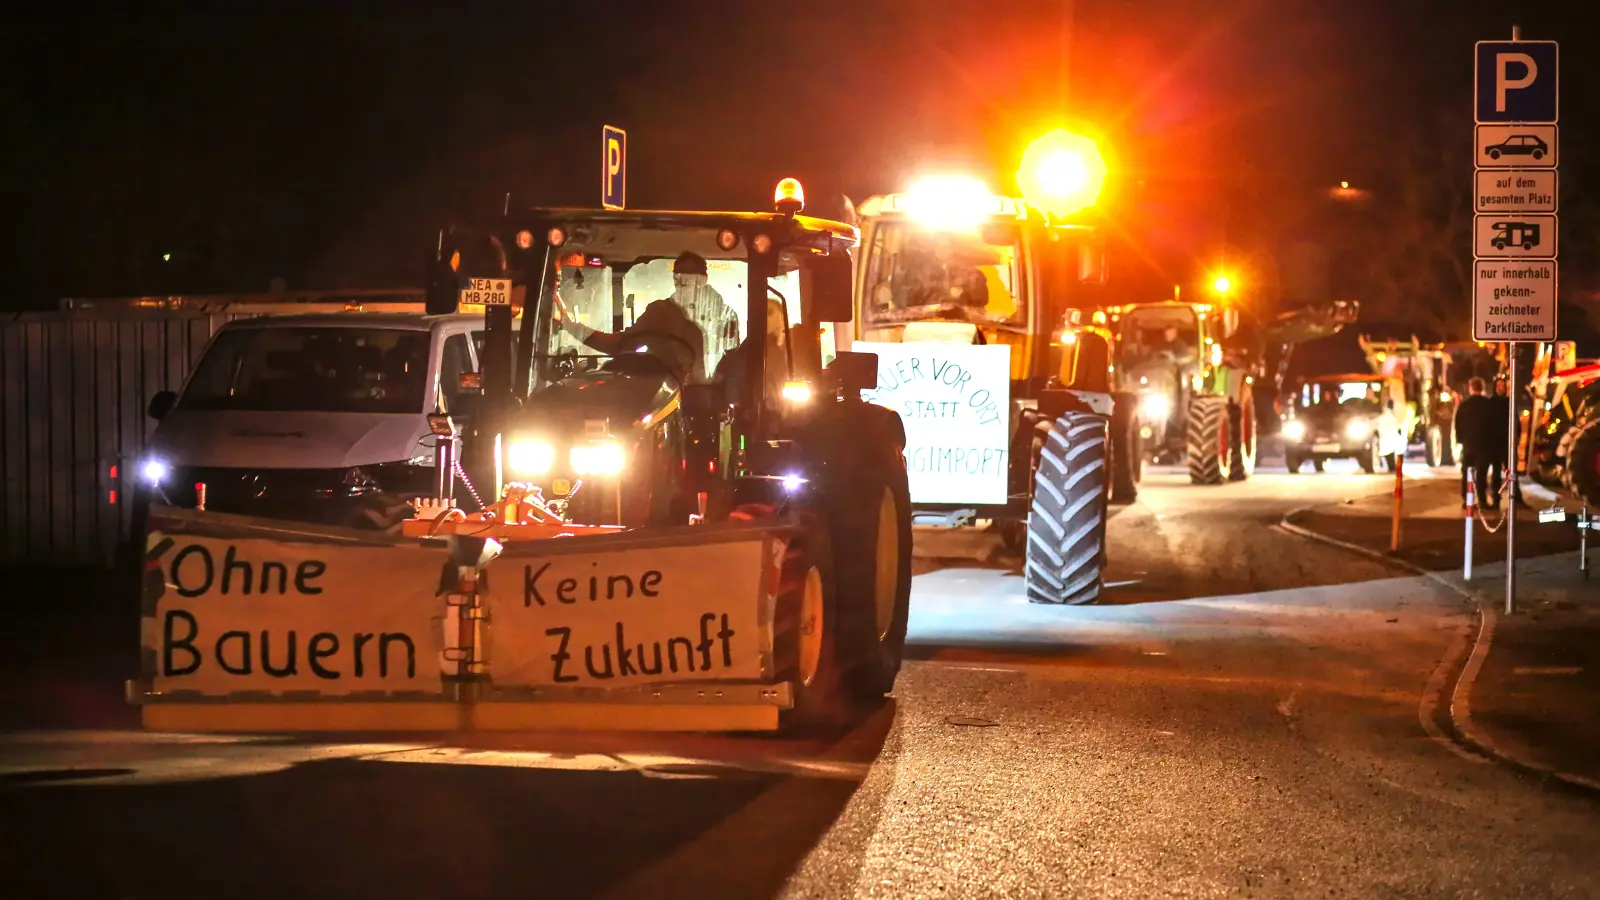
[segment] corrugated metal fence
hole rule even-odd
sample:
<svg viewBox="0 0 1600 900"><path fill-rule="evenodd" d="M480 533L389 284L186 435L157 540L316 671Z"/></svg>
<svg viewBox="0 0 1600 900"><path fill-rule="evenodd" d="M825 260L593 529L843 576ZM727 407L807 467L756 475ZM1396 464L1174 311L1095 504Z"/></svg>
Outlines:
<svg viewBox="0 0 1600 900"><path fill-rule="evenodd" d="M145 413L150 398L161 390L178 390L215 330L230 319L269 313L322 311L294 301L369 302L380 299L420 300L419 296L366 291L282 297L261 304L226 298L186 298L154 305L149 301L109 301L82 304L71 311L0 316L0 363L4 379L0 395L0 565L105 565L128 533L132 518L125 498L147 437L156 424Z"/></svg>
<svg viewBox="0 0 1600 900"><path fill-rule="evenodd" d="M0 441L1 507L0 538L4 561L9 564L88 565L107 563L130 526L122 488L154 422L144 414L149 398L161 390L177 390L214 331L228 316L160 313L145 315L18 314L0 324L0 357L5 383L0 393L0 418L5 434Z"/></svg>

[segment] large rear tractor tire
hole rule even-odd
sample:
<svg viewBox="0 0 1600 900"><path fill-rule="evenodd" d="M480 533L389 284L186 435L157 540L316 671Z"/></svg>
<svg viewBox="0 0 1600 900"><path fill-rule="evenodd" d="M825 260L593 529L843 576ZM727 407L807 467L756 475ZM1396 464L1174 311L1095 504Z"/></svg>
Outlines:
<svg viewBox="0 0 1600 900"><path fill-rule="evenodd" d="M845 687L851 697L861 700L877 700L891 692L902 664L909 615L912 533L908 479L903 457L897 452L891 460L885 455L864 456L827 500L839 594L839 645L848 669Z"/></svg>
<svg viewBox="0 0 1600 900"><path fill-rule="evenodd" d="M1024 566L1026 593L1030 602L1048 604L1084 604L1098 599L1102 589L1108 495L1106 457L1108 436L1106 418L1090 413L1067 413L1053 423L1040 454L1028 526L1028 540Z"/></svg>
<svg viewBox="0 0 1600 900"><path fill-rule="evenodd" d="M1251 389L1246 385L1239 401L1228 403L1229 434L1228 461L1228 481L1244 481L1254 473L1257 454L1257 431L1255 406Z"/></svg>
<svg viewBox="0 0 1600 900"><path fill-rule="evenodd" d="M1226 455L1229 446L1228 403L1227 398L1217 395L1195 395L1190 400L1187 416L1187 461L1191 484L1219 484L1224 482L1224 472L1228 470Z"/></svg>
<svg viewBox="0 0 1600 900"><path fill-rule="evenodd" d="M788 540L778 572L774 621L774 664L780 678L794 685L794 706L780 715L780 730L793 733L819 728L836 728L848 724L850 713L844 689L845 680L840 658L839 584L834 564L833 548L825 518L809 510L802 513L805 526ZM771 514L771 508L740 507L731 514L730 519L759 519Z"/></svg>
<svg viewBox="0 0 1600 900"><path fill-rule="evenodd" d="M1110 441L1111 485L1110 503L1121 505L1135 503L1138 495L1137 483L1142 473L1143 447L1139 432L1138 413L1138 395L1130 393L1113 394L1114 405L1109 427Z"/></svg>
<svg viewBox="0 0 1600 900"><path fill-rule="evenodd" d="M1600 417L1578 427L1582 429L1573 440L1568 454L1566 470L1569 474L1570 489L1591 507L1600 507Z"/></svg>

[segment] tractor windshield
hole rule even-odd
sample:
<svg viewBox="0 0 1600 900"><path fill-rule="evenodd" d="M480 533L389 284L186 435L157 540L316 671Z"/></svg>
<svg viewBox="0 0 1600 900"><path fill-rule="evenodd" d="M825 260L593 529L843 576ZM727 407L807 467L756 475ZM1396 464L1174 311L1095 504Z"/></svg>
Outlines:
<svg viewBox="0 0 1600 900"><path fill-rule="evenodd" d="M1024 258L1020 244L987 242L978 231L932 229L909 221L885 220L878 223L864 257L866 298L865 317L870 324L881 324L924 319L951 319L1026 327L1028 309L1018 299L1023 296Z"/></svg>
<svg viewBox="0 0 1600 900"><path fill-rule="evenodd" d="M717 249L716 232L693 229L648 229L619 225L579 232L563 249L556 270L554 297L546 297L550 310L535 348L536 385L541 387L583 371L602 368L627 373L662 372L678 383L704 382L715 378L732 352L750 337L747 307L749 267L741 244L731 252ZM801 317L798 266L780 253L779 275L768 280L768 297L776 311L791 323ZM782 327L781 321L768 323L769 332Z"/></svg>

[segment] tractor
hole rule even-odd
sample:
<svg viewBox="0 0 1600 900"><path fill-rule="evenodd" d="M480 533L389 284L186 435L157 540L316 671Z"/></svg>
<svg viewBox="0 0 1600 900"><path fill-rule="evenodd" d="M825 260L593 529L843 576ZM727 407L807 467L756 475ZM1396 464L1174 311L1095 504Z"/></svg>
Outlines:
<svg viewBox="0 0 1600 900"><path fill-rule="evenodd" d="M1116 340L1116 379L1120 390L1137 396L1138 436L1156 463L1184 462L1194 485L1246 480L1254 471L1257 457L1256 384L1269 375L1265 352L1270 345L1279 349L1279 363L1272 375L1274 393L1279 389L1294 345L1335 333L1355 319L1357 304L1343 301L1289 311L1268 322L1257 322L1227 298L1232 286L1227 276L1220 276L1212 283L1220 302L1189 302L1175 288L1173 300L1122 304L1103 309Z"/></svg>
<svg viewBox="0 0 1600 900"><path fill-rule="evenodd" d="M856 272L856 323L839 345L874 351L880 364L877 388L867 396L899 413L906 425L911 502L917 517L959 526L982 520L993 522L1008 550L1023 555L1027 596L1034 603L1086 603L1101 594L1107 505L1135 500L1139 456L1133 444L1133 396L1112 396L1108 333L1077 316L1083 295L1104 281L1104 248L1097 229L1048 210L1052 198L1027 199L996 194L975 178L948 175L923 177L904 192L869 197L857 209L864 242ZM1042 141L1059 141L1049 152L1094 155L1094 146L1056 132Z"/></svg>
<svg viewBox="0 0 1600 900"><path fill-rule="evenodd" d="M1454 418L1460 399L1449 387L1450 368L1453 358L1443 344L1425 344L1413 336L1409 341L1375 340L1363 334L1357 340L1375 374L1401 376L1405 398L1404 423L1408 445L1422 444L1428 466L1452 466L1457 459Z"/></svg>

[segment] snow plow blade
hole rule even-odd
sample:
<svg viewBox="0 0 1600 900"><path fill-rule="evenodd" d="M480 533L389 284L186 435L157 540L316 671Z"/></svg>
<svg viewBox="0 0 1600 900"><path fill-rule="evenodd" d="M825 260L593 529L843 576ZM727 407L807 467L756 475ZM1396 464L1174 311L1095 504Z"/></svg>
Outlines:
<svg viewBox="0 0 1600 900"><path fill-rule="evenodd" d="M779 567L797 523L782 519L514 540L468 535L422 538L305 525L210 512L152 507L142 577L140 676L127 684L127 700L141 707L143 725L150 730L198 732L430 732L520 730L766 731L778 729L782 712L794 705L794 689L776 670L774 615L780 590Z"/></svg>

